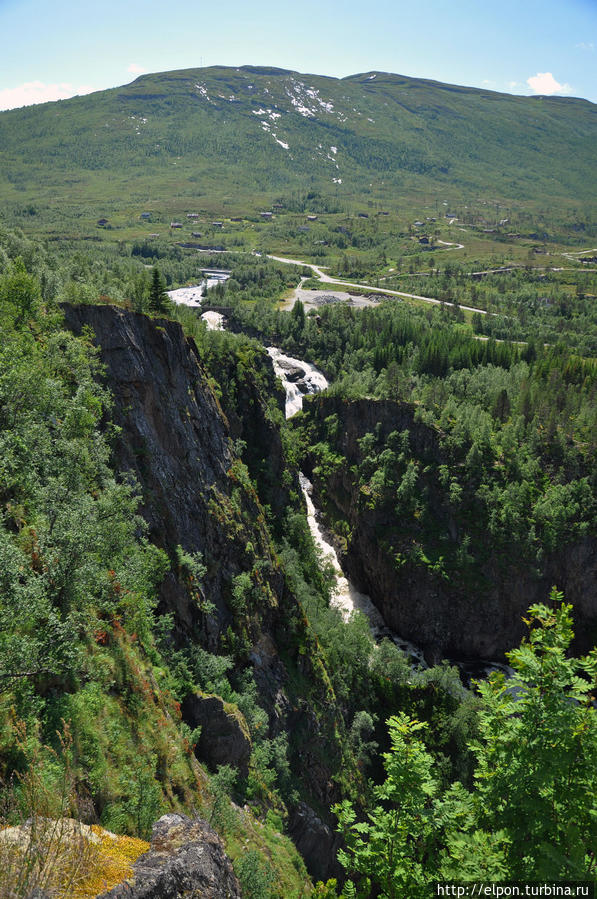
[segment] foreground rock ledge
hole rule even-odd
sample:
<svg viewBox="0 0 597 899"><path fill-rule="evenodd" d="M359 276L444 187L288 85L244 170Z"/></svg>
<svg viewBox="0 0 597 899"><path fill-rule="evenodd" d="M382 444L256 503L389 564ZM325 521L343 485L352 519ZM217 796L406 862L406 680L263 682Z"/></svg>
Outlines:
<svg viewBox="0 0 597 899"><path fill-rule="evenodd" d="M193 820L182 814L167 814L159 819L153 827L150 850L138 858L133 867L133 877L103 894L97 899L184 899L242 899L240 887L234 874L231 862L225 853L222 841L213 829L202 819Z"/></svg>

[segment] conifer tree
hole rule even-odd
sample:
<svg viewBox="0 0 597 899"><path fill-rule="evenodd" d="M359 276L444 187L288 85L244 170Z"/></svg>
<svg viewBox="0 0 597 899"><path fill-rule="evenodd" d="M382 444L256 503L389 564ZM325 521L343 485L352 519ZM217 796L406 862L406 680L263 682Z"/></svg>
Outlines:
<svg viewBox="0 0 597 899"><path fill-rule="evenodd" d="M166 314L168 310L169 299L158 268L154 266L152 274L152 281L149 294L149 308L151 312L161 314Z"/></svg>

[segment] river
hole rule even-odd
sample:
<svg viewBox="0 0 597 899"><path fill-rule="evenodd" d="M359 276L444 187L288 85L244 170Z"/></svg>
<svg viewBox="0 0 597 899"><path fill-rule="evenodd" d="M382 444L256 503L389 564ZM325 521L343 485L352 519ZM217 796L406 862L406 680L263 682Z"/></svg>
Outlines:
<svg viewBox="0 0 597 899"><path fill-rule="evenodd" d="M203 272L204 277L203 281L193 286L167 291L169 298L178 305L184 305L193 308L200 309L203 303L208 297L208 291L213 287L226 281L230 278L230 272L226 270L206 269ZM208 310L201 315L209 330L224 330L224 315L212 310Z"/></svg>
<svg viewBox="0 0 597 899"><path fill-rule="evenodd" d="M344 574L335 548L327 538L319 511L314 504L312 484L303 472L299 472L299 479L307 510L308 524L315 543L319 548L324 559L331 563L335 573L335 586L331 603L342 611L343 616L347 618L356 611L362 612L367 617L373 638L378 642L387 637L405 653L414 667L428 668L422 649L389 629L381 614L368 595L361 593ZM286 355L278 347L266 347L273 363L274 371L283 384L286 394L285 412L287 420L302 409L303 397L326 389L329 385L323 373L310 363ZM483 678L495 671L500 671L510 678L515 672L507 665L480 659L466 662L450 660L460 670L463 681L469 686L473 679Z"/></svg>
<svg viewBox="0 0 597 899"><path fill-rule="evenodd" d="M342 611L343 617L348 618L355 610L364 613L368 619L372 635L377 642L387 636L419 667L427 667L422 650L393 632L386 625L381 614L367 595L360 592L356 587L344 574L336 550L326 538L321 522L319 513L314 504L312 485L307 476L300 472L299 479L307 510L308 524L315 543L320 550L324 559L332 564L335 574L335 586L331 603ZM277 347L267 347L267 351L272 359L275 372L282 382L286 393L286 419L290 418L302 409L303 397L326 389L329 385L323 373L310 363L286 355Z"/></svg>

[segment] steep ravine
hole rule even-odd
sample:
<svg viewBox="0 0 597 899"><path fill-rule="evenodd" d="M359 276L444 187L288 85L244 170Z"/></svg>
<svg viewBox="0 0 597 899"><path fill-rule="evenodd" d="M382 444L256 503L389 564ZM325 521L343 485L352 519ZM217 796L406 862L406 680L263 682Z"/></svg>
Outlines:
<svg viewBox="0 0 597 899"><path fill-rule="evenodd" d="M314 477L315 495L324 495L328 518L345 520L351 527L342 566L355 585L370 596L389 628L422 646L428 661L434 663L442 658L503 661L504 653L518 645L526 630L522 619L531 603L545 602L554 583L574 606L576 645L581 652L593 645L597 629L597 541L589 535L547 554L540 568L516 555L515 546L507 559L493 547L487 534L477 534L472 550L483 554L473 581L457 570L447 579L414 558L396 565L396 553L413 541L412 527L406 520L401 523L387 506L371 507L360 493L353 471L363 456L358 440L375 431L381 444L392 431L408 432L410 451L427 473L423 483L436 528L456 547L466 527L446 501L433 472L442 461L439 433L416 419L414 406L404 403L368 400L347 401L339 397L321 396L309 400L306 410L307 427L312 426L313 442L323 439L326 419L337 418L338 425L334 448L345 461L322 481Z"/></svg>
<svg viewBox="0 0 597 899"><path fill-rule="evenodd" d="M320 515L314 504L313 497L313 484L302 471L299 475L300 484L306 506L308 523L313 539L325 558L334 567L336 583L332 602L347 616L356 611L360 611L368 618L372 634L378 641L385 637L390 639L409 656L415 664L426 667L422 651L413 643L403 638L388 627L381 613L368 595L360 590L344 573L336 550L326 537ZM318 393L328 387L327 379L316 367L309 363L283 354L278 348L268 346L268 352L272 360L275 372L283 384L286 394L285 412L287 418L291 418L303 408L303 397Z"/></svg>

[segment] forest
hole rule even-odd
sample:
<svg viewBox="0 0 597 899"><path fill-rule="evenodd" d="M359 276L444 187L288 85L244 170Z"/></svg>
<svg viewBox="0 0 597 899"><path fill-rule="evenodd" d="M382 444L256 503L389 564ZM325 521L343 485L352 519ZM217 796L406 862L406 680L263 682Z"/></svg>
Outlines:
<svg viewBox="0 0 597 899"><path fill-rule="evenodd" d="M217 261L232 277L208 292L207 303L227 310L228 330L211 332L195 311L171 304L164 289L196 281L214 258L160 241L43 242L6 226L0 229L0 772L2 828L37 822L43 850L44 821L70 817L129 838L127 864L144 852L155 820L169 810L201 815L221 837L245 897L431 897L437 881L596 881L597 621L594 616L597 501L597 365L595 351L594 275L579 264L572 275L527 267L474 282L458 264L427 267L425 291L446 301L436 307L387 296L366 309L333 302L308 311L300 300L285 312L280 304L312 270L237 251L218 254ZM127 330L156 366L136 378L148 384L176 348L192 376L164 368L188 400L164 412L171 432L193 427L210 435L213 459L195 449L181 462L184 479L198 485L203 530L197 546L177 542L175 483L161 494L150 444L127 443L132 401L91 324L107 320ZM334 604L334 575L313 542L298 481L298 469L310 475L326 526L348 570L378 603L385 577L398 594L444 597L457 630L427 640L429 667L418 667L389 639L376 640L361 612L345 618ZM106 858L44 865L15 851L0 835L0 894L96 897L129 875L121 860L108 884ZM331 383L290 421L264 343L317 365ZM523 595L491 657L511 670L470 681L456 662L481 657L483 608L498 587L501 595ZM189 709L206 700L216 701L243 759L225 762L212 754L209 726L196 723ZM295 823L308 808L322 853L307 851ZM470 303L497 314L465 316L458 303ZM400 280L400 290L421 291L415 272ZM327 260L332 272L343 269L340 255ZM404 605L416 622L417 596ZM266 673L255 658L269 658Z"/></svg>

